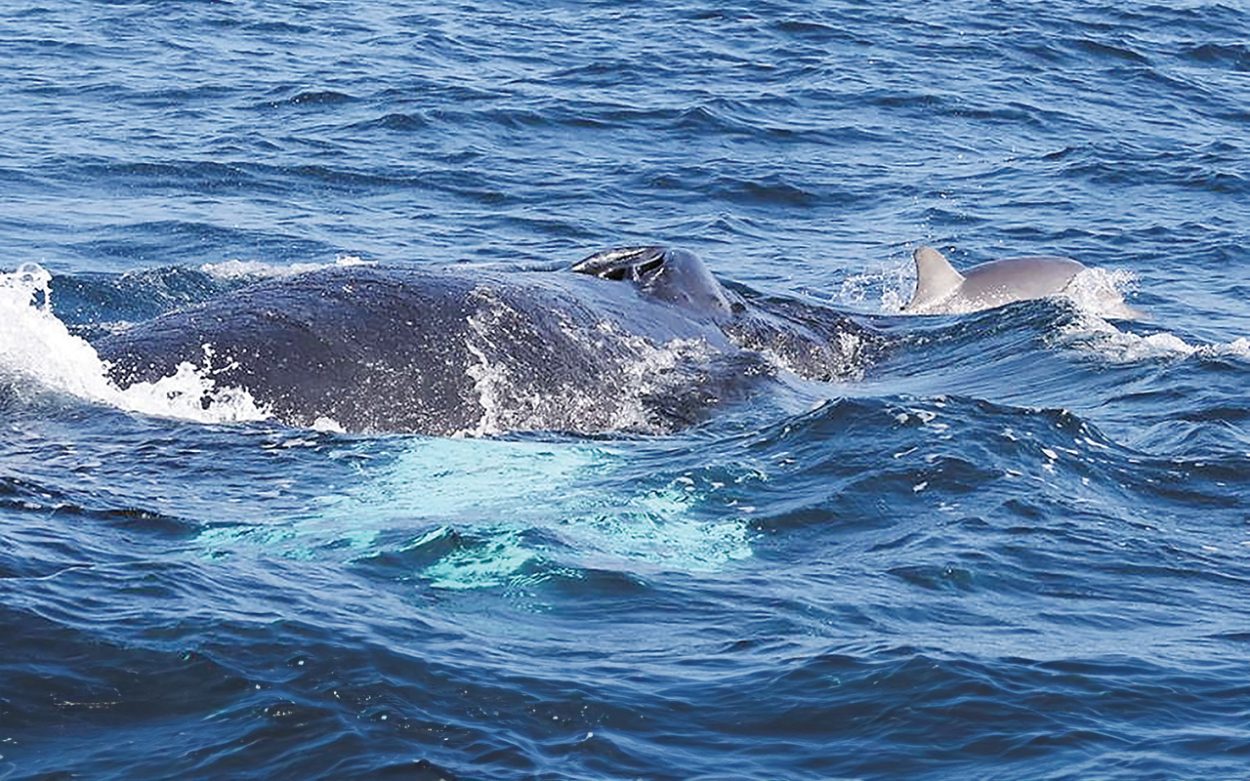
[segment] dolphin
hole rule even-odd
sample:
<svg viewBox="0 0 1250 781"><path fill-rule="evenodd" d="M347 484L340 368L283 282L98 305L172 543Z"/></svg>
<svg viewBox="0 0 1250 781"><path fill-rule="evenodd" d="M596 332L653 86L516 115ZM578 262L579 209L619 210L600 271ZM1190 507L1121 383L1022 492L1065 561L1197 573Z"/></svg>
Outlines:
<svg viewBox="0 0 1250 781"><path fill-rule="evenodd" d="M975 266L962 273L956 270L942 254L931 247L923 246L913 252L917 278L915 294L902 311L920 314L961 314L999 307L1013 302L1057 296L1064 293L1078 274L1087 267L1070 257L1040 256L999 259Z"/></svg>

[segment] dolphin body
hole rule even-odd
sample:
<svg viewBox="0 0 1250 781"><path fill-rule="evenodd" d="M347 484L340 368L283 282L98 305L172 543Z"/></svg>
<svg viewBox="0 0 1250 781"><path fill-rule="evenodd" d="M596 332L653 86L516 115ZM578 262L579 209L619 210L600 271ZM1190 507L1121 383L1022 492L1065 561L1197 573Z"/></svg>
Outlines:
<svg viewBox="0 0 1250 781"><path fill-rule="evenodd" d="M621 431L667 432L696 422L718 403L747 395L782 367L811 380L837 380L856 376L881 339L874 329L844 314L804 302L762 296L723 286L693 253L660 247L629 247L597 253L564 270L500 271L465 266L390 268L371 266L336 267L264 281L98 338L93 344L119 387L169 377L185 362L196 366L220 388L244 388L279 421L294 426L314 426L328 419L348 431L446 435L538 430L590 433Z"/></svg>
<svg viewBox="0 0 1250 781"><path fill-rule="evenodd" d="M917 278L915 293L903 311L918 314L960 314L998 307L1013 302L1062 295L1085 266L1071 258L1048 256L1026 257L995 260L978 265L962 273L953 268L947 259L935 249L925 246L913 252Z"/></svg>

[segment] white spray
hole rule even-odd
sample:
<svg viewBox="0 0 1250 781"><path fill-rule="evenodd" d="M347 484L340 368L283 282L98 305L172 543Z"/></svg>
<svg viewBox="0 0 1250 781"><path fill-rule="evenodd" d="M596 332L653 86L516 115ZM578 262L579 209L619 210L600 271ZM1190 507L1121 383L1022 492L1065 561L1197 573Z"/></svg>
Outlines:
<svg viewBox="0 0 1250 781"><path fill-rule="evenodd" d="M51 274L36 264L26 263L13 273L0 273L0 382L11 385L19 393L39 390L71 395L84 400L133 412L205 422L227 422L265 419L268 415L245 389L218 387L211 375L211 347L206 346L205 367L182 362L173 374L154 382L138 383L121 390L109 379L106 365L87 341L73 334L53 313L50 286Z"/></svg>

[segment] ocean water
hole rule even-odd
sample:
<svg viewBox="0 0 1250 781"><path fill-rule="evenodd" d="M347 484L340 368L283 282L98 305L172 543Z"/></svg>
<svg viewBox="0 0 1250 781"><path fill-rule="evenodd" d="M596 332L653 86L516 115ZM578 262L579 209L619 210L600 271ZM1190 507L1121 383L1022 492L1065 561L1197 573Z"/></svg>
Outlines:
<svg viewBox="0 0 1250 781"><path fill-rule="evenodd" d="M543 779L1245 779L1250 772L1250 11L1240 2L665 3L13 2L0 15L0 779L290 778ZM837 384L784 383L678 433L489 431L454 439L290 429L193 370L143 388L115 388L89 344L94 337L265 278L338 263L552 266L612 245L658 242L697 251L725 281L869 317L890 347ZM909 253L923 243L942 248L959 267L1006 255L1066 254L1090 266L1076 295L959 316L901 316L914 281ZM1112 320L1097 305L1110 290L1149 315L1141 321Z"/></svg>

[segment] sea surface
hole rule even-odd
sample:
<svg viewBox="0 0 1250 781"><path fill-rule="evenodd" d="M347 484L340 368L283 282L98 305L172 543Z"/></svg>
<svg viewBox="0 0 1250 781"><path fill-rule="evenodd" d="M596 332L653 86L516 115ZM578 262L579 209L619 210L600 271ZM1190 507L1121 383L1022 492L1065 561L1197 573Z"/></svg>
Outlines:
<svg viewBox="0 0 1250 781"><path fill-rule="evenodd" d="M1250 769L1250 12L1243 2L569 2L8 2L0 19L0 779L1247 779ZM556 267L610 246L644 243L689 248L734 285L863 315L884 333L889 347L842 382L778 384L679 432L487 430L452 439L285 428L240 399L202 406L212 378L194 371L142 389L112 386L90 340L262 279L335 264ZM956 316L901 315L914 283L910 252L929 243L963 267L1002 256L1056 253L1083 261L1089 287L1122 295L1145 319L1114 320L1083 294Z"/></svg>

